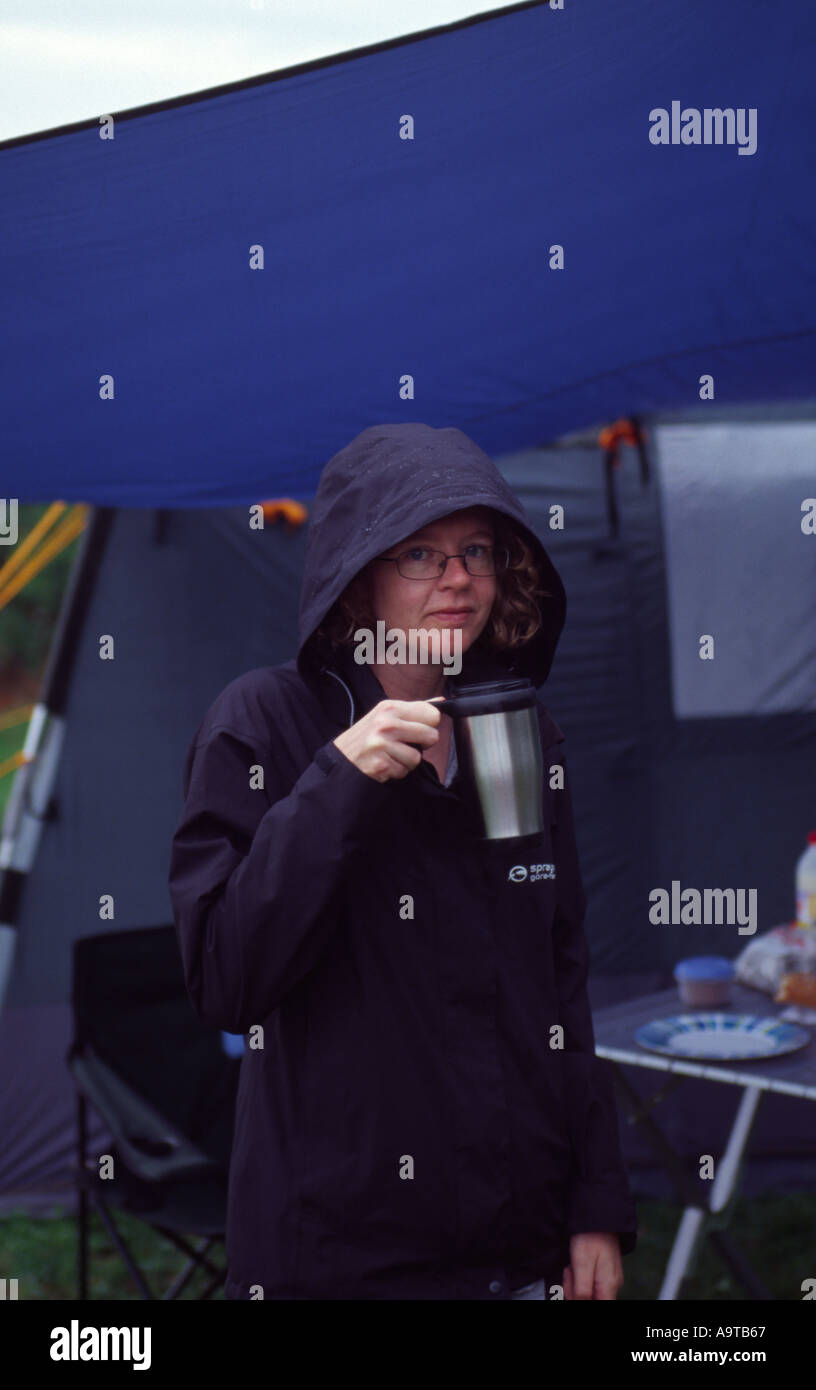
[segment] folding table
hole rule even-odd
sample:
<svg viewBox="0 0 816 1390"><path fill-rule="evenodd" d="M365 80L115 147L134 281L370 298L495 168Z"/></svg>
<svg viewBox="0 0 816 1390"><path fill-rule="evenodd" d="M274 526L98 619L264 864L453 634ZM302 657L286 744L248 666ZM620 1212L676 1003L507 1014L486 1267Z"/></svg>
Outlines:
<svg viewBox="0 0 816 1390"><path fill-rule="evenodd" d="M816 1102L816 1031L801 1024L811 1036L807 1047L771 1058L733 1061L704 1061L676 1058L647 1050L635 1041L635 1031L643 1024L665 1017L702 1012L683 1003L676 987L599 1009L593 1015L597 1055L611 1062L615 1083L632 1108L628 1123L642 1124L647 1138L661 1158L685 1204L658 1298L663 1301L676 1299L698 1246L707 1237L753 1299L773 1298L725 1232L738 1193L744 1154L762 1093L771 1091ZM681 1160L649 1112L679 1085L685 1075L740 1088L741 1094L724 1153L715 1164L715 1174L707 1204L701 1204L700 1194ZM715 1011L778 1017L786 1007L760 991L734 983L730 1006ZM670 1074L662 1088L643 1101L624 1073L623 1066L639 1066ZM816 1152L816 1118L814 1114L814 1148Z"/></svg>

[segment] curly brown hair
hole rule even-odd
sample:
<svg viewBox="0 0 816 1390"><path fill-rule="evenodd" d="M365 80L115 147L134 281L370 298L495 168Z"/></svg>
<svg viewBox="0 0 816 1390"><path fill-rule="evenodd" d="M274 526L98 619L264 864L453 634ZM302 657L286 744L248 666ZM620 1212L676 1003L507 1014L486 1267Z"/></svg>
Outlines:
<svg viewBox="0 0 816 1390"><path fill-rule="evenodd" d="M539 600L553 597L551 591L541 588L541 576L532 550L512 521L503 514L493 511L492 515L496 548L506 547L509 557L507 566L496 574L497 590L490 616L477 641L494 651L509 651L526 643L538 632L543 622ZM374 628L376 620L367 593L368 564L347 585L314 633L314 638L334 648L350 644L358 627Z"/></svg>

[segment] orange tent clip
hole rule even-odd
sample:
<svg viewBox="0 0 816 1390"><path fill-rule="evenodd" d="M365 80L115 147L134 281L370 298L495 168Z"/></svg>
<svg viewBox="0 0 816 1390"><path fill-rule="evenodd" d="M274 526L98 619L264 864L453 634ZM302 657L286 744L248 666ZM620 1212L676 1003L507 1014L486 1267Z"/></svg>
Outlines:
<svg viewBox="0 0 816 1390"><path fill-rule="evenodd" d="M640 463L641 481L643 486L647 486L649 475L648 461L645 446L645 434L636 418L631 417L618 420L600 430L598 438L599 447L604 451L604 460L606 479L607 506L611 536L617 537L619 530L619 514L613 479L615 469L620 467L621 461L620 451L623 445L630 445L637 450Z"/></svg>
<svg viewBox="0 0 816 1390"><path fill-rule="evenodd" d="M287 532L292 532L304 524L308 516L307 509L300 503L290 498L281 498L264 501L261 505L265 524L269 522L274 524L282 519L286 524Z"/></svg>
<svg viewBox="0 0 816 1390"><path fill-rule="evenodd" d="M620 445L625 443L637 448L643 443L643 434L637 423L630 419L621 419L602 429L599 435L599 445L606 451L612 451L614 465L619 466L620 462L619 451Z"/></svg>

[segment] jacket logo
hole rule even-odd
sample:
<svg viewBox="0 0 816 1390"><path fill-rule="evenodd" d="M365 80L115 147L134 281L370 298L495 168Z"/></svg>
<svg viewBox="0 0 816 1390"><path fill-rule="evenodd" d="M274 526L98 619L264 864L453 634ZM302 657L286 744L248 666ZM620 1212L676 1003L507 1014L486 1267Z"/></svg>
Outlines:
<svg viewBox="0 0 816 1390"><path fill-rule="evenodd" d="M508 871L508 881L517 882L522 882L528 879L532 882L542 879L552 879L556 878L555 865L551 863L529 865L529 869L523 865L515 865Z"/></svg>

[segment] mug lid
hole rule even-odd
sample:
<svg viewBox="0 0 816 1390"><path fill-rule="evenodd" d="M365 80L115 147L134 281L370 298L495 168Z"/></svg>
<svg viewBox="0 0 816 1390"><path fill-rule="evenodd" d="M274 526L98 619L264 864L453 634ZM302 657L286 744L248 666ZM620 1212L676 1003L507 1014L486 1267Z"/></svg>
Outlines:
<svg viewBox="0 0 816 1390"><path fill-rule="evenodd" d="M535 685L527 677L464 683L456 686L448 698L436 706L443 712L454 718L458 716L464 717L495 713L502 713L527 708L534 708L536 703Z"/></svg>
<svg viewBox="0 0 816 1390"><path fill-rule="evenodd" d="M471 696L479 694L491 694L495 692L534 688L530 679L525 677L510 677L481 681L470 681L453 685L453 696Z"/></svg>

